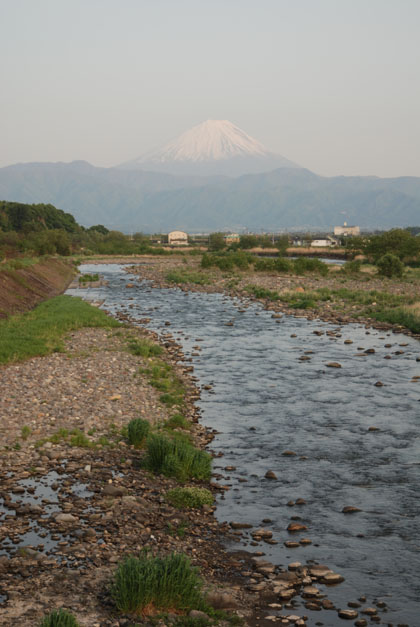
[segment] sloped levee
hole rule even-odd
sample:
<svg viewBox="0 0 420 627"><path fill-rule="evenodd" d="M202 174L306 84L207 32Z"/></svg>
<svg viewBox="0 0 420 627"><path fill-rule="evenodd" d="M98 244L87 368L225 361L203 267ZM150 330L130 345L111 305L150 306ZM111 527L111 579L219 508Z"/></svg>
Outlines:
<svg viewBox="0 0 420 627"><path fill-rule="evenodd" d="M12 268L5 266L4 270L0 264L0 319L5 318L11 315L28 311L44 300L51 298L65 291L75 274L75 268L71 261L60 258L49 258L29 266Z"/></svg>

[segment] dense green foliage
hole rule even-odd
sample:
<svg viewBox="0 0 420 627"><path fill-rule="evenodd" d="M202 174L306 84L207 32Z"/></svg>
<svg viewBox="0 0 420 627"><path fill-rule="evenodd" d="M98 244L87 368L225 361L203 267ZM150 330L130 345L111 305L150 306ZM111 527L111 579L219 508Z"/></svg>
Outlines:
<svg viewBox="0 0 420 627"><path fill-rule="evenodd" d="M388 278L397 277L402 277L404 272L404 265L398 256L391 253L387 253L378 259L377 264L379 274Z"/></svg>
<svg viewBox="0 0 420 627"><path fill-rule="evenodd" d="M66 295L62 295L44 302L33 310L22 315L17 315L0 321L0 363L7 363L31 357L45 355L55 351L63 351L63 338L67 332L84 327L117 327L120 323L108 316L98 308L92 306L80 299Z"/></svg>
<svg viewBox="0 0 420 627"><path fill-rule="evenodd" d="M137 418L130 421L128 425L128 442L132 445L139 449L144 443L149 433L150 429L150 423L146 420L139 418Z"/></svg>
<svg viewBox="0 0 420 627"><path fill-rule="evenodd" d="M177 487L167 492L165 496L166 499L169 503L178 508L200 508L206 505L212 505L214 501L212 493L207 488L191 487Z"/></svg>
<svg viewBox="0 0 420 627"><path fill-rule="evenodd" d="M81 229L72 215L54 207L52 204L28 204L4 201L0 201L0 231L12 231L28 233L34 231L41 231L45 229L52 230L62 230L73 233Z"/></svg>
<svg viewBox="0 0 420 627"><path fill-rule="evenodd" d="M365 254L371 257L376 263L385 253L390 253L396 256L401 260L407 260L420 254L420 238L411 234L407 229L393 229L379 235L375 235L366 240L362 249Z"/></svg>
<svg viewBox="0 0 420 627"><path fill-rule="evenodd" d="M202 268L217 267L221 270L226 271L236 268L244 270L248 268L249 264L253 258L251 254L240 251L231 251L227 252L223 251L224 252L210 253L206 253L202 255L201 266Z"/></svg>
<svg viewBox="0 0 420 627"><path fill-rule="evenodd" d="M226 246L226 244L223 233L217 232L213 233L211 233L209 237L208 249L211 251L218 251L223 250Z"/></svg>
<svg viewBox="0 0 420 627"><path fill-rule="evenodd" d="M308 273L316 273L324 276L328 275L329 270L328 265L316 258L300 257L294 260L282 257L268 258L262 258L254 256L247 252L237 250L235 251L210 252L203 254L201 264L202 268L216 267L224 271L231 271L235 269L246 270L252 263L255 271L284 272L289 272L301 275Z"/></svg>
<svg viewBox="0 0 420 627"><path fill-rule="evenodd" d="M40 627L79 627L79 623L76 621L75 617L64 609L61 609L57 611L55 610L45 617L40 624Z"/></svg>
<svg viewBox="0 0 420 627"><path fill-rule="evenodd" d="M118 610L135 614L140 614L145 610L151 613L156 609L167 609L184 611L194 609L207 609L202 594L202 582L198 574L198 570L192 566L186 555L173 553L165 557L153 557L143 550L138 557L128 556L119 566L115 574L111 594Z"/></svg>
<svg viewBox="0 0 420 627"><path fill-rule="evenodd" d="M172 438L157 434L152 434L147 441L147 456L145 462L146 467L153 472L163 474L167 476L172 476L182 481L193 479L206 480L210 478L211 470L211 457L207 452L197 449L187 441L179 438Z"/></svg>

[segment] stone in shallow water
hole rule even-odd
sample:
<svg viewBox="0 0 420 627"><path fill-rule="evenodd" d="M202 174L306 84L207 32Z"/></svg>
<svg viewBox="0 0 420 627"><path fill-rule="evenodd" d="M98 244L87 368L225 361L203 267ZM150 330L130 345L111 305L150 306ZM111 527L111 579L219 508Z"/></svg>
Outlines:
<svg viewBox="0 0 420 627"><path fill-rule="evenodd" d="M328 585L332 585L340 583L344 581L344 577L338 573L330 572L331 573L326 573L322 578L322 583L324 583Z"/></svg>
<svg viewBox="0 0 420 627"><path fill-rule="evenodd" d="M354 513L362 511L362 510L354 506L345 506L344 508L343 506L342 513L348 514L353 513Z"/></svg>
<svg viewBox="0 0 420 627"><path fill-rule="evenodd" d="M348 609L344 609L346 610L339 610L338 612L338 616L343 619L352 620L358 617L358 612L354 610Z"/></svg>
<svg viewBox="0 0 420 627"><path fill-rule="evenodd" d="M288 531L291 532L295 532L307 530L307 526L303 525L304 524L293 522L295 523L290 523L287 528Z"/></svg>

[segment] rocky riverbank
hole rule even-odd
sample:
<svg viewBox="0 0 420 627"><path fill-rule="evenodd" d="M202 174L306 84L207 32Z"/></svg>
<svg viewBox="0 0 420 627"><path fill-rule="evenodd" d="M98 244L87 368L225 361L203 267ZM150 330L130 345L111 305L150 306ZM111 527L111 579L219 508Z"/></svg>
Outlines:
<svg viewBox="0 0 420 627"><path fill-rule="evenodd" d="M165 493L177 484L174 480L150 474L140 467L143 453L127 445L121 431L133 417L144 417L157 426L169 417L169 411L141 371L145 364L144 359L127 351L129 341L147 332L125 326L119 330L85 329L74 333L67 339L65 351L2 368L0 372L0 385L5 392L0 399L3 448L1 456L0 531L0 619L3 624L36 625L47 612L62 606L72 611L84 627L98 627L146 624L151 620L118 615L110 597L110 585L117 563L125 556L146 547L155 553L184 552L200 570L205 580L211 604L239 616L248 625L313 625L322 622L323 614L355 620L358 627L366 625L368 620L382 622L383 605L367 606L364 598L349 600L350 607L337 608L328 597L328 586L338 584L342 578L326 566L296 562L276 565L264 560L264 544L275 542L268 527L252 530L254 552L226 553L221 542L238 540L249 526L245 520L219 524L212 515L213 508L208 506L200 510L177 510L166 501ZM212 434L199 424L194 403L200 395L192 370L170 333L164 333L159 341L165 350L164 359L175 368L187 391L186 413L196 445L203 447L211 442ZM157 269L162 260L153 260L144 272L158 284L164 280L165 267ZM222 475L215 475L209 486L214 493L226 490ZM205 287L216 291L223 289L221 284ZM127 322L129 315L121 314L122 321Z"/></svg>
<svg viewBox="0 0 420 627"><path fill-rule="evenodd" d="M145 257L141 265L134 265L126 268L131 273L138 274L141 279L149 279L155 287L177 287L183 290L211 293L222 292L230 296L248 300L260 300L265 308L276 313L283 313L313 320L317 319L334 324L360 323L377 329L390 330L394 329L414 337L420 337L400 325L396 325L386 322L380 322L366 314L366 302L363 302L363 294L372 301L372 295L382 291L390 296L411 298L415 301L419 299L420 282L418 280L404 281L397 279L383 279L367 274L358 277L341 275L339 266L332 267L326 277L315 274L306 274L301 276L288 273L256 272L250 269L229 274L215 269L201 271L199 259L192 258L187 260L176 257L163 257L157 258ZM297 300L306 296L310 298L315 291L324 289L339 294L333 299L321 298L314 303L301 308L293 307L287 302L257 296L249 290L249 286L278 293L295 294ZM202 283L185 281L177 283L168 280L167 275L173 271L202 274L207 280ZM339 297L342 289L348 292L359 293L359 298ZM373 308L382 305L373 301Z"/></svg>
<svg viewBox="0 0 420 627"><path fill-rule="evenodd" d="M198 510L178 510L165 501L165 493L177 483L172 479L152 475L141 468L142 452L127 445L120 431L134 417L145 417L155 425L168 419L168 410L159 400L157 391L148 384L139 371L145 360L127 351L127 343L143 331L123 327L117 330L85 329L72 334L67 340L65 352L4 367L0 371L1 388L5 391L0 400L2 432L0 512L0 621L6 625L34 626L52 609L62 607L71 610L84 627L134 625L130 617L117 615L110 596L110 584L117 564L125 554L134 554L146 546L155 553L183 552L198 566L205 580L210 602L216 608L236 613L249 625L265 624L269 612L282 610L281 615L270 618L282 624L307 624L301 617L293 615L293 597L300 591L310 605L326 602L319 592L307 587L326 573L311 573L307 567L292 567L289 571L260 560L264 552L229 554L222 549L221 542L226 537L237 538L242 524L218 524L212 514L213 508L208 506ZM200 395L190 375L191 367L183 365L179 347L168 336L165 341L166 357L173 364L188 390L186 413L196 445L203 447L213 438L198 422L193 402ZM225 489L212 480L209 487L214 492Z"/></svg>

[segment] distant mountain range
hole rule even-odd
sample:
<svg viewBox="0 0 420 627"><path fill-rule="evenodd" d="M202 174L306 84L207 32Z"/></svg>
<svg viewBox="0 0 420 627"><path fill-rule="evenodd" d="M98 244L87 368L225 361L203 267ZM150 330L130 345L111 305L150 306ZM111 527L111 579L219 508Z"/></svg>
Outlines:
<svg viewBox="0 0 420 627"><path fill-rule="evenodd" d="M127 231L164 232L177 228L192 232L222 230L330 229L344 221L366 228L387 228L420 224L420 177L405 177L385 179L374 177L321 177L267 150L258 142L229 122L210 120L192 129L153 153L113 168L97 168L84 161L68 163L39 163L17 164L0 169L0 199L30 203L50 203L74 215L77 221L86 226L101 223L109 228Z"/></svg>

